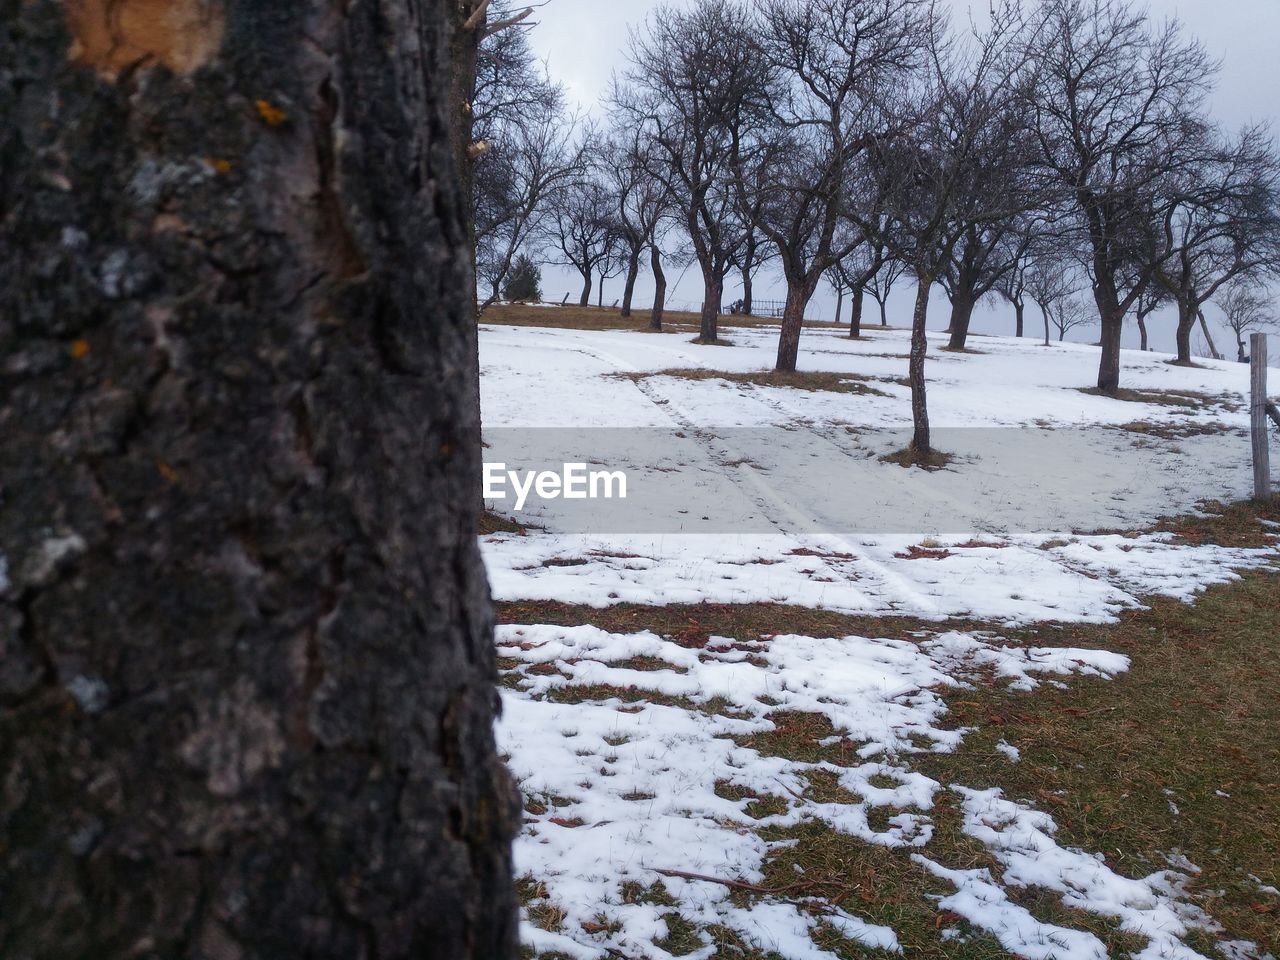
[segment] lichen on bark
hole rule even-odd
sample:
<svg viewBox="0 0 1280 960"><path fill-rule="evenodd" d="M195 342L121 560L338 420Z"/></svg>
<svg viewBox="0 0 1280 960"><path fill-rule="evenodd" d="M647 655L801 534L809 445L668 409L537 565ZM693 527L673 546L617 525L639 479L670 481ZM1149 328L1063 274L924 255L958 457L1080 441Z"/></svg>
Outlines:
<svg viewBox="0 0 1280 960"><path fill-rule="evenodd" d="M388 0L343 4L312 0L219 2L218 41L200 64L146 56L101 70L78 59L67 8L54 0L0 0L0 555L0 956L25 960L140 958L504 958L516 949L510 848L517 812L512 786L494 751L495 680L489 599L473 531L480 458L473 291L463 203L448 134L450 6L441 0Z"/></svg>

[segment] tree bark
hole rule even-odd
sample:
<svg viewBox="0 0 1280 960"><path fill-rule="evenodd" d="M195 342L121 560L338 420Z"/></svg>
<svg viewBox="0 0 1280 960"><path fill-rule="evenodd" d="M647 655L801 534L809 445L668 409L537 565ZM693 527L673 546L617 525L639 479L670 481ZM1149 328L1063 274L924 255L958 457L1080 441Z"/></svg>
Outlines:
<svg viewBox="0 0 1280 960"><path fill-rule="evenodd" d="M886 300L877 300L879 308L882 327L888 327L887 318L887 313Z"/></svg>
<svg viewBox="0 0 1280 960"><path fill-rule="evenodd" d="M837 287L837 305L834 322L838 324L841 322L843 311L844 287Z"/></svg>
<svg viewBox="0 0 1280 960"><path fill-rule="evenodd" d="M1015 302L1016 326L1016 338L1023 338L1025 331L1024 323L1025 317L1025 302Z"/></svg>
<svg viewBox="0 0 1280 960"><path fill-rule="evenodd" d="M78 4L68 21L56 0L0 0L0 491L0 771L0 956L33 960L148 958L323 960L485 960L516 957L517 935L510 844L520 812L491 734L496 707L492 615L473 524L480 472L474 285L464 192L451 143L450 6L424 1L181 4L200 18L167 33L122 0Z"/></svg>
<svg viewBox="0 0 1280 960"><path fill-rule="evenodd" d="M851 302L850 333L851 338L856 339L861 337L861 327L864 309L865 293L865 288L857 285L853 290L853 294Z"/></svg>
<svg viewBox="0 0 1280 960"><path fill-rule="evenodd" d="M621 314L622 318L630 318L632 314L632 304L640 267L640 249L635 249L630 255L628 262Z"/></svg>
<svg viewBox="0 0 1280 960"><path fill-rule="evenodd" d="M663 327L663 318L667 285L667 280L662 263L662 254L660 249L656 244L651 247L651 266L655 280L655 292L649 327L652 331L660 331Z"/></svg>
<svg viewBox="0 0 1280 960"><path fill-rule="evenodd" d="M723 281L715 276L704 276L704 298L701 309L699 342L713 344L718 341L718 318L720 314L723 291Z"/></svg>
<svg viewBox="0 0 1280 960"><path fill-rule="evenodd" d="M1120 376L1120 354L1122 339L1124 313L1115 290L1111 284L1099 279L1094 282L1095 302L1098 308L1101 328L1101 353L1097 386L1100 391L1113 392L1119 390ZM1095 268L1095 275L1099 278L1106 276L1105 270Z"/></svg>
<svg viewBox="0 0 1280 960"><path fill-rule="evenodd" d="M590 303L590 298L593 287L593 272L589 269L581 272L583 278L584 284L580 297L579 305L583 307L589 307Z"/></svg>
<svg viewBox="0 0 1280 960"><path fill-rule="evenodd" d="M809 298L803 284L797 281L789 281L787 291L787 295L783 313L775 371L780 372L795 372L797 368L799 343L804 319L804 314Z"/></svg>
<svg viewBox="0 0 1280 960"><path fill-rule="evenodd" d="M1217 348L1202 308L1197 305L1197 314L1201 328L1206 340L1212 358L1216 360L1223 359Z"/></svg>
<svg viewBox="0 0 1280 960"><path fill-rule="evenodd" d="M743 303L742 312L744 316L753 316L753 277L749 271L744 270L742 275L743 277Z"/></svg>
<svg viewBox="0 0 1280 960"><path fill-rule="evenodd" d="M956 292L952 300L952 310L949 330L951 335L948 346L950 350L962 350L966 349L968 334L974 306L974 298L966 291L961 290Z"/></svg>
<svg viewBox="0 0 1280 960"><path fill-rule="evenodd" d="M917 268L917 293L913 316L912 333L909 366L909 379L911 391L913 422L913 438L910 447L919 454L931 453L931 437L927 406L927 397L925 375L925 364L927 352L927 318L929 297L934 278L925 270Z"/></svg>
<svg viewBox="0 0 1280 960"><path fill-rule="evenodd" d="M1187 304L1179 302L1178 306L1179 314L1175 338L1176 344L1176 352L1175 363L1182 365L1189 365L1193 364L1191 338L1196 322L1196 314L1194 308Z"/></svg>
<svg viewBox="0 0 1280 960"><path fill-rule="evenodd" d="M1149 349L1149 339L1146 321L1147 314L1139 312L1136 317L1140 333L1140 349L1146 353Z"/></svg>

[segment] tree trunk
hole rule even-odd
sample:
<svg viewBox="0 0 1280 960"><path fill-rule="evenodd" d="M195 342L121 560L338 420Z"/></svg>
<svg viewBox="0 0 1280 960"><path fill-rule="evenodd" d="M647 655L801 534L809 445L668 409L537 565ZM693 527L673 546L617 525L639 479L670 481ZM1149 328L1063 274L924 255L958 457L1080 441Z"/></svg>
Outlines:
<svg viewBox="0 0 1280 960"><path fill-rule="evenodd" d="M1205 337L1212 358L1216 360L1223 359L1217 348L1207 323L1203 310L1197 305L1197 313L1202 331Z"/></svg>
<svg viewBox="0 0 1280 960"><path fill-rule="evenodd" d="M603 309L603 303L605 280L604 272L602 270L600 277L598 292L598 307Z"/></svg>
<svg viewBox="0 0 1280 960"><path fill-rule="evenodd" d="M844 287L837 287L837 305L834 322L838 325L841 321L843 311Z"/></svg>
<svg viewBox="0 0 1280 960"><path fill-rule="evenodd" d="M779 372L795 372L797 368L799 343L806 309L809 298L803 284L796 281L789 281L781 325L781 330L775 370Z"/></svg>
<svg viewBox="0 0 1280 960"><path fill-rule="evenodd" d="M850 330L850 338L855 339L860 338L865 296L865 288L857 285L853 290L851 305Z"/></svg>
<svg viewBox="0 0 1280 960"><path fill-rule="evenodd" d="M1025 311L1025 303L1020 301L1015 303L1016 323L1016 338L1023 338L1025 331L1024 327Z"/></svg>
<svg viewBox="0 0 1280 960"><path fill-rule="evenodd" d="M628 263L621 314L622 318L630 318L632 314L632 305L635 286L639 275L640 249L631 252Z"/></svg>
<svg viewBox="0 0 1280 960"><path fill-rule="evenodd" d="M1137 315L1137 322L1140 333L1140 349L1144 352L1149 351L1149 339L1146 321L1147 314L1140 312Z"/></svg>
<svg viewBox="0 0 1280 960"><path fill-rule="evenodd" d="M1049 310L1045 303L1038 303L1042 313L1044 332L1044 346L1050 346L1050 315Z"/></svg>
<svg viewBox="0 0 1280 960"><path fill-rule="evenodd" d="M510 844L520 813L492 737L496 700L492 616L473 523L480 468L474 281L466 229L466 204L450 136L447 6L415 0L343 5L307 0L269 7L247 0L177 8L200 13L180 30L157 27L149 5L125 0L68 6L79 41L73 49L55 0L0 0L0 426L0 570L0 765L6 785L0 811L0 955L9 958L278 958L282 960L509 960L518 949Z"/></svg>
<svg viewBox="0 0 1280 960"><path fill-rule="evenodd" d="M877 300L879 307L882 328L888 326L887 319L887 313L886 300Z"/></svg>
<svg viewBox="0 0 1280 960"><path fill-rule="evenodd" d="M655 292L649 327L652 331L660 331L663 327L663 317L667 287L667 280L662 263L662 256L660 248L655 244L651 249L651 266L655 280Z"/></svg>
<svg viewBox="0 0 1280 960"><path fill-rule="evenodd" d="M966 291L958 291L952 299L951 321L949 329L951 334L948 348L952 350L966 350L968 332L974 307L974 298Z"/></svg>
<svg viewBox="0 0 1280 960"><path fill-rule="evenodd" d="M1188 303L1178 303L1179 314L1176 335L1176 353L1175 362L1182 365L1191 365L1193 361L1192 354L1191 338L1196 322L1196 315L1194 310Z"/></svg>
<svg viewBox="0 0 1280 960"><path fill-rule="evenodd" d="M744 270L742 275L743 277L743 301L742 312L744 316L753 316L753 277L749 271Z"/></svg>
<svg viewBox="0 0 1280 960"><path fill-rule="evenodd" d="M1101 327L1101 355L1097 388L1106 392L1116 392L1120 387L1120 356L1123 328L1123 316L1118 312L1102 318Z"/></svg>
<svg viewBox="0 0 1280 960"><path fill-rule="evenodd" d="M917 293L913 316L909 369L914 430L911 448L919 454L931 453L931 440L927 404L925 373L925 364L927 352L927 318L929 297L933 279L925 270L917 270Z"/></svg>
<svg viewBox="0 0 1280 960"><path fill-rule="evenodd" d="M585 271L580 271L584 281L584 285L580 297L579 305L582 307L589 307L590 303L590 298L593 287L593 272L589 269Z"/></svg>
<svg viewBox="0 0 1280 960"><path fill-rule="evenodd" d="M477 155L471 150L474 139L474 115L471 104L475 97L479 49L487 18L482 18L478 27L466 30L465 25L481 0L467 0L458 4L448 36L450 73L448 79L450 87L448 134L463 192L468 201L464 219L473 276L476 272L477 238L474 219L475 199L474 173ZM100 0L95 0L89 7L96 8L109 6Z"/></svg>
<svg viewBox="0 0 1280 960"><path fill-rule="evenodd" d="M718 341L718 319L720 312L723 293L723 280L714 276L704 276L704 298L701 310L699 343L713 344Z"/></svg>

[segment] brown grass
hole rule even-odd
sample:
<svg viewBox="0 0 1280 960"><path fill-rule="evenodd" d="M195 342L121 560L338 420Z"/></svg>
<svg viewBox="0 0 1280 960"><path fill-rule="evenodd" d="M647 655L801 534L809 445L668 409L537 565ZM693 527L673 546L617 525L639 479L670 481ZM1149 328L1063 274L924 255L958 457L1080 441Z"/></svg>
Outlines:
<svg viewBox="0 0 1280 960"><path fill-rule="evenodd" d="M935 471L943 469L953 462L954 456L934 449L924 453L910 446L901 450L880 457L881 462L898 465L904 468L918 467L928 471Z"/></svg>
<svg viewBox="0 0 1280 960"><path fill-rule="evenodd" d="M481 323L498 325L593 330L647 330L651 313L648 308L634 309L632 318L621 318L619 309L567 305L537 306L522 304L494 304L483 312L479 319ZM700 331L700 314L691 312L667 310L664 314L664 330L668 332L685 332L697 335ZM778 328L781 321L775 318L747 317L722 314L717 322L719 328ZM844 325L826 321L806 321L805 328L843 329Z"/></svg>
<svg viewBox="0 0 1280 960"><path fill-rule="evenodd" d="M1115 391L1104 391L1096 388L1078 388L1079 392L1088 395L1129 402L1134 402L1189 409L1219 408L1232 412L1242 409L1238 399L1229 395L1212 395L1197 391L1130 389L1122 388Z"/></svg>
<svg viewBox="0 0 1280 960"><path fill-rule="evenodd" d="M696 381L719 380L751 386L784 388L818 392L830 392L863 395L890 396L884 392L867 384L878 379L886 382L890 378L875 378L847 373L823 372L804 372L782 373L774 371L758 371L735 373L703 368L678 368L646 373L630 373L611 375L621 379L629 379L635 381L656 377L669 377Z"/></svg>
<svg viewBox="0 0 1280 960"><path fill-rule="evenodd" d="M957 753L916 755L911 765L945 785L994 787L1055 817L1060 843L1100 852L1119 873L1138 878L1170 867L1166 856L1177 850L1203 869L1190 888L1231 939L1253 939L1264 953L1280 951L1280 899L1260 892L1259 883L1280 887L1280 582L1272 570L1246 573L1237 582L1209 589L1193 606L1162 598L1108 626L1044 624L1013 630L971 621L929 622L907 617L864 618L772 604L591 608L529 603L500 605L502 622L592 624L614 631L653 630L689 647L703 646L711 635L735 639L750 650L779 633L899 638L915 642L947 630L990 630L1016 643L1113 650L1131 657L1131 670L1110 680L1074 677L1062 690L1046 683L1032 694L1014 691L988 677L968 689L942 691L956 725L974 727ZM998 943L936 905L936 898L954 892L903 854L841 835L819 820L759 829L764 840L795 842L770 855L760 887L796 889L793 901L818 915L830 904L895 929L907 958L963 960L1008 960ZM1258 547L1275 541L1263 521L1280 521L1280 497L1268 504L1205 504L1206 517L1170 518L1157 526L1186 542ZM834 732L822 716L778 710L774 729L745 741L752 749L801 761L860 762L844 743L819 744ZM958 796L944 789L930 815L937 832L924 853L947 867L1001 869L989 852L963 833ZM1067 909L1051 891L1010 887L1006 893L1042 920L1094 932L1114 957L1127 955L1145 944L1106 919ZM850 802L833 777L814 776L805 795L816 802ZM697 928L681 919L673 904L671 947L686 951L700 947ZM705 930L728 955L768 960L721 929ZM816 942L841 957L864 957L872 953L823 930ZM753 796L752 817L781 810L781 797ZM1193 949L1215 956L1213 936L1197 933L1188 938ZM1014 765L995 750L1001 739L1022 751ZM739 890L733 898L746 907L760 898ZM940 932L960 930L966 938L943 942Z"/></svg>

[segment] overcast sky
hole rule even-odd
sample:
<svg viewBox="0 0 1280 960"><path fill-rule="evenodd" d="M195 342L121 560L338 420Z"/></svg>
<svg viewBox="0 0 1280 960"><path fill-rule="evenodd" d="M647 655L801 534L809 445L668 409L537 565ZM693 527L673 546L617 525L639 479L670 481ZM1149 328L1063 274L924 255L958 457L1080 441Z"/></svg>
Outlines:
<svg viewBox="0 0 1280 960"><path fill-rule="evenodd" d="M1253 121L1268 121L1280 131L1280 0L1152 0L1150 8L1157 17L1178 17L1223 65L1213 103L1218 121L1231 128ZM536 51L549 62L552 76L564 84L573 102L605 119L597 108L614 72L624 68L628 28L640 24L661 0L550 0L538 13L530 37ZM669 295L672 308L695 308L701 298L700 279L692 269ZM544 270L544 296L557 300L570 290L575 300L581 285L576 278L554 268ZM1012 324L999 307L975 314L974 329L1001 332ZM987 0L950 0L956 23L968 21L969 9L985 10ZM756 297L782 299L774 279L766 276L758 281ZM824 284L816 299L828 317L834 313L834 298ZM653 285L643 278L638 288L638 302L651 302ZM609 303L621 296L621 279L610 281L604 296ZM899 311L907 308L909 290L894 293ZM730 282L726 290L726 303L736 299L740 286ZM932 310L938 326L946 326L943 304ZM674 5L686 5L688 0L670 0ZM1081 339L1096 335L1096 331L1085 331ZM1172 342L1171 333L1159 343ZM1219 342L1219 349L1226 353L1227 346Z"/></svg>

